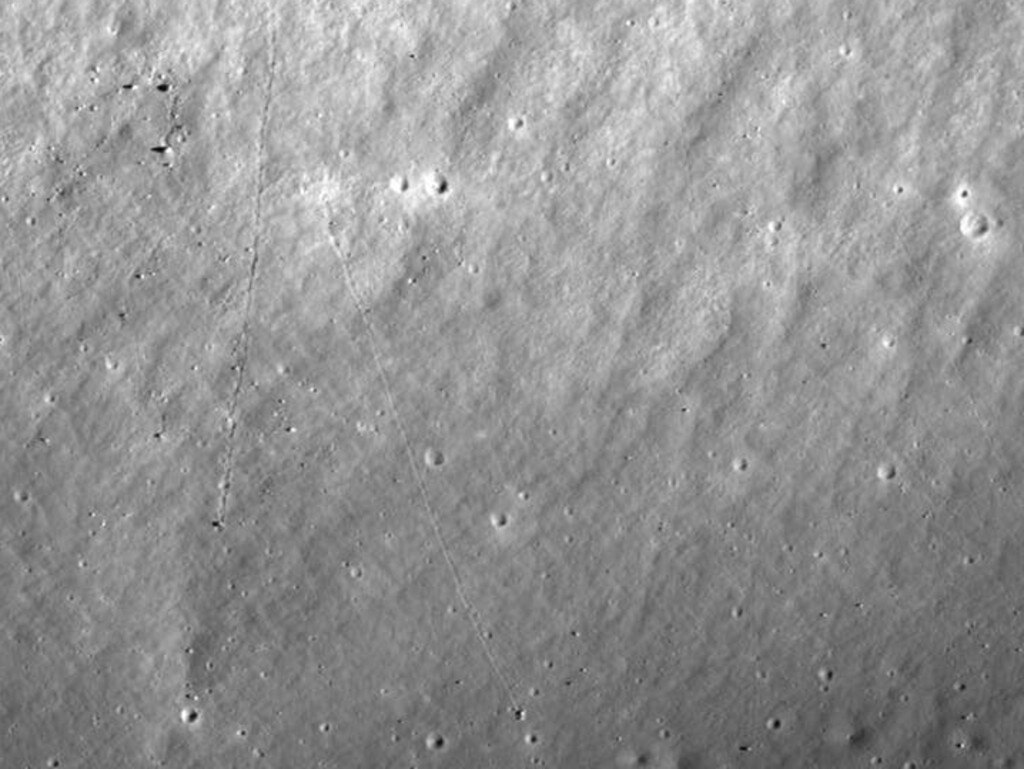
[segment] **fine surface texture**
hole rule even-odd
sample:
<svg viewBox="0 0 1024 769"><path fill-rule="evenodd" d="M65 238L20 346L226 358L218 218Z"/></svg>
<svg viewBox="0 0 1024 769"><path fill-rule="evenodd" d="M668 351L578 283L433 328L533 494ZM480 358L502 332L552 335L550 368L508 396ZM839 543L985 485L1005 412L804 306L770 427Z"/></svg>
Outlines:
<svg viewBox="0 0 1024 769"><path fill-rule="evenodd" d="M0 766L11 769L122 767L613 768L1023 767L1024 425L1024 223L1024 6L1011 0L868 1L286 0L279 2L12 2L0 10Z"/></svg>

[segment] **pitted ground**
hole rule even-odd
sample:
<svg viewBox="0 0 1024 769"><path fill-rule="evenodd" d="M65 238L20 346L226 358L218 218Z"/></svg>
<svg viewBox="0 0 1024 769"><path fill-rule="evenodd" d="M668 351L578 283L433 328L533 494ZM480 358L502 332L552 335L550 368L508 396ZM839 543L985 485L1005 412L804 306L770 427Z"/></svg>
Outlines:
<svg viewBox="0 0 1024 769"><path fill-rule="evenodd" d="M1022 290L1021 12L1010 2L914 4L530 3L206 4L20 7L3 12L2 212L3 521L0 755L5 766L524 766L791 767L1019 762L1020 591Z"/></svg>

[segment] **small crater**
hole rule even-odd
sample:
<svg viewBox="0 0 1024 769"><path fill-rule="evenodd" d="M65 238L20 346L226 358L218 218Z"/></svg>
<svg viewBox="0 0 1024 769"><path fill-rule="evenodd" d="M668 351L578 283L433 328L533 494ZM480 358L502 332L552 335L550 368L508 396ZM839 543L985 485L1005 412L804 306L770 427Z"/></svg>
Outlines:
<svg viewBox="0 0 1024 769"><path fill-rule="evenodd" d="M443 735L438 732L433 731L428 733L425 739L426 747L431 750L440 750L444 748L446 744L446 741Z"/></svg>
<svg viewBox="0 0 1024 769"><path fill-rule="evenodd" d="M886 462L878 465L876 469L876 475L879 480L887 481L893 479L896 474L896 467L891 463Z"/></svg>
<svg viewBox="0 0 1024 769"><path fill-rule="evenodd" d="M424 185L427 192L433 196L442 196L448 193L450 188L448 180L443 174L436 170L428 173L424 179Z"/></svg>
<svg viewBox="0 0 1024 769"><path fill-rule="evenodd" d="M513 116L508 118L507 125L509 130L513 132L521 130L525 125L525 120L520 116Z"/></svg>
<svg viewBox="0 0 1024 769"><path fill-rule="evenodd" d="M732 465L734 472L744 472L748 469L749 465L747 458L743 457L738 457L733 460Z"/></svg>
<svg viewBox="0 0 1024 769"><path fill-rule="evenodd" d="M162 158L161 165L168 168L173 167L174 157L174 152L173 148L165 144L162 144L151 147L151 151L157 154Z"/></svg>
<svg viewBox="0 0 1024 769"><path fill-rule="evenodd" d="M991 228L991 224L987 216L980 212L971 210L964 213L960 220L959 226L961 234L970 239L975 240L981 239L988 234Z"/></svg>
<svg viewBox="0 0 1024 769"><path fill-rule="evenodd" d="M646 752L628 749L619 753L616 759L616 766L625 769L630 769L634 767L645 767L652 766L654 762L653 756Z"/></svg>
<svg viewBox="0 0 1024 769"><path fill-rule="evenodd" d="M865 745L868 741L869 735L866 729L862 727L854 729L846 735L846 744L853 746L860 746Z"/></svg>
<svg viewBox="0 0 1024 769"><path fill-rule="evenodd" d="M766 728L770 731L777 731L781 729L783 725L782 720L776 717L772 717L767 720L766 724Z"/></svg>
<svg viewBox="0 0 1024 769"><path fill-rule="evenodd" d="M199 710L191 706L187 706L181 710L180 715L182 723L189 725L197 725L201 718Z"/></svg>
<svg viewBox="0 0 1024 769"><path fill-rule="evenodd" d="M524 736L524 740L525 744L532 746L538 744L540 739L539 735L534 732L527 732Z"/></svg>
<svg viewBox="0 0 1024 769"><path fill-rule="evenodd" d="M434 447L429 447L424 453L424 462L428 467L437 468L442 466L445 462L446 458L442 451Z"/></svg>
<svg viewBox="0 0 1024 769"><path fill-rule="evenodd" d="M392 191L397 194L401 194L407 192L410 186L407 178L403 175L396 175L390 179L389 186Z"/></svg>

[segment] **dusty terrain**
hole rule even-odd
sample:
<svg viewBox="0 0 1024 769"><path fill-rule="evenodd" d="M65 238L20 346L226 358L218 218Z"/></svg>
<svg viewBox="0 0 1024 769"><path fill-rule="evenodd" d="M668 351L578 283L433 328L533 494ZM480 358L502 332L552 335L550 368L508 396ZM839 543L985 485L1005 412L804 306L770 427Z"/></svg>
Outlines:
<svg viewBox="0 0 1024 769"><path fill-rule="evenodd" d="M21 2L0 9L0 338L0 767L419 767L1007 767L1024 765L1022 686L1024 290L1023 7L1013 2L503 2Z"/></svg>

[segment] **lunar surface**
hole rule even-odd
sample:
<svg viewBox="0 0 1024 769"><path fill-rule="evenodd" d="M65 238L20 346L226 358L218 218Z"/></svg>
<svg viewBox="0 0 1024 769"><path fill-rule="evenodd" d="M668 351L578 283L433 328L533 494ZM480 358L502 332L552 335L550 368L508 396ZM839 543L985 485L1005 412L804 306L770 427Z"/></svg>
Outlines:
<svg viewBox="0 0 1024 769"><path fill-rule="evenodd" d="M1024 6L1010 0L871 1L285 0L278 2L13 2L0 9L0 378L0 765L6 769L292 767L419 769L531 768L1024 767L1024 559L1024 251Z"/></svg>

